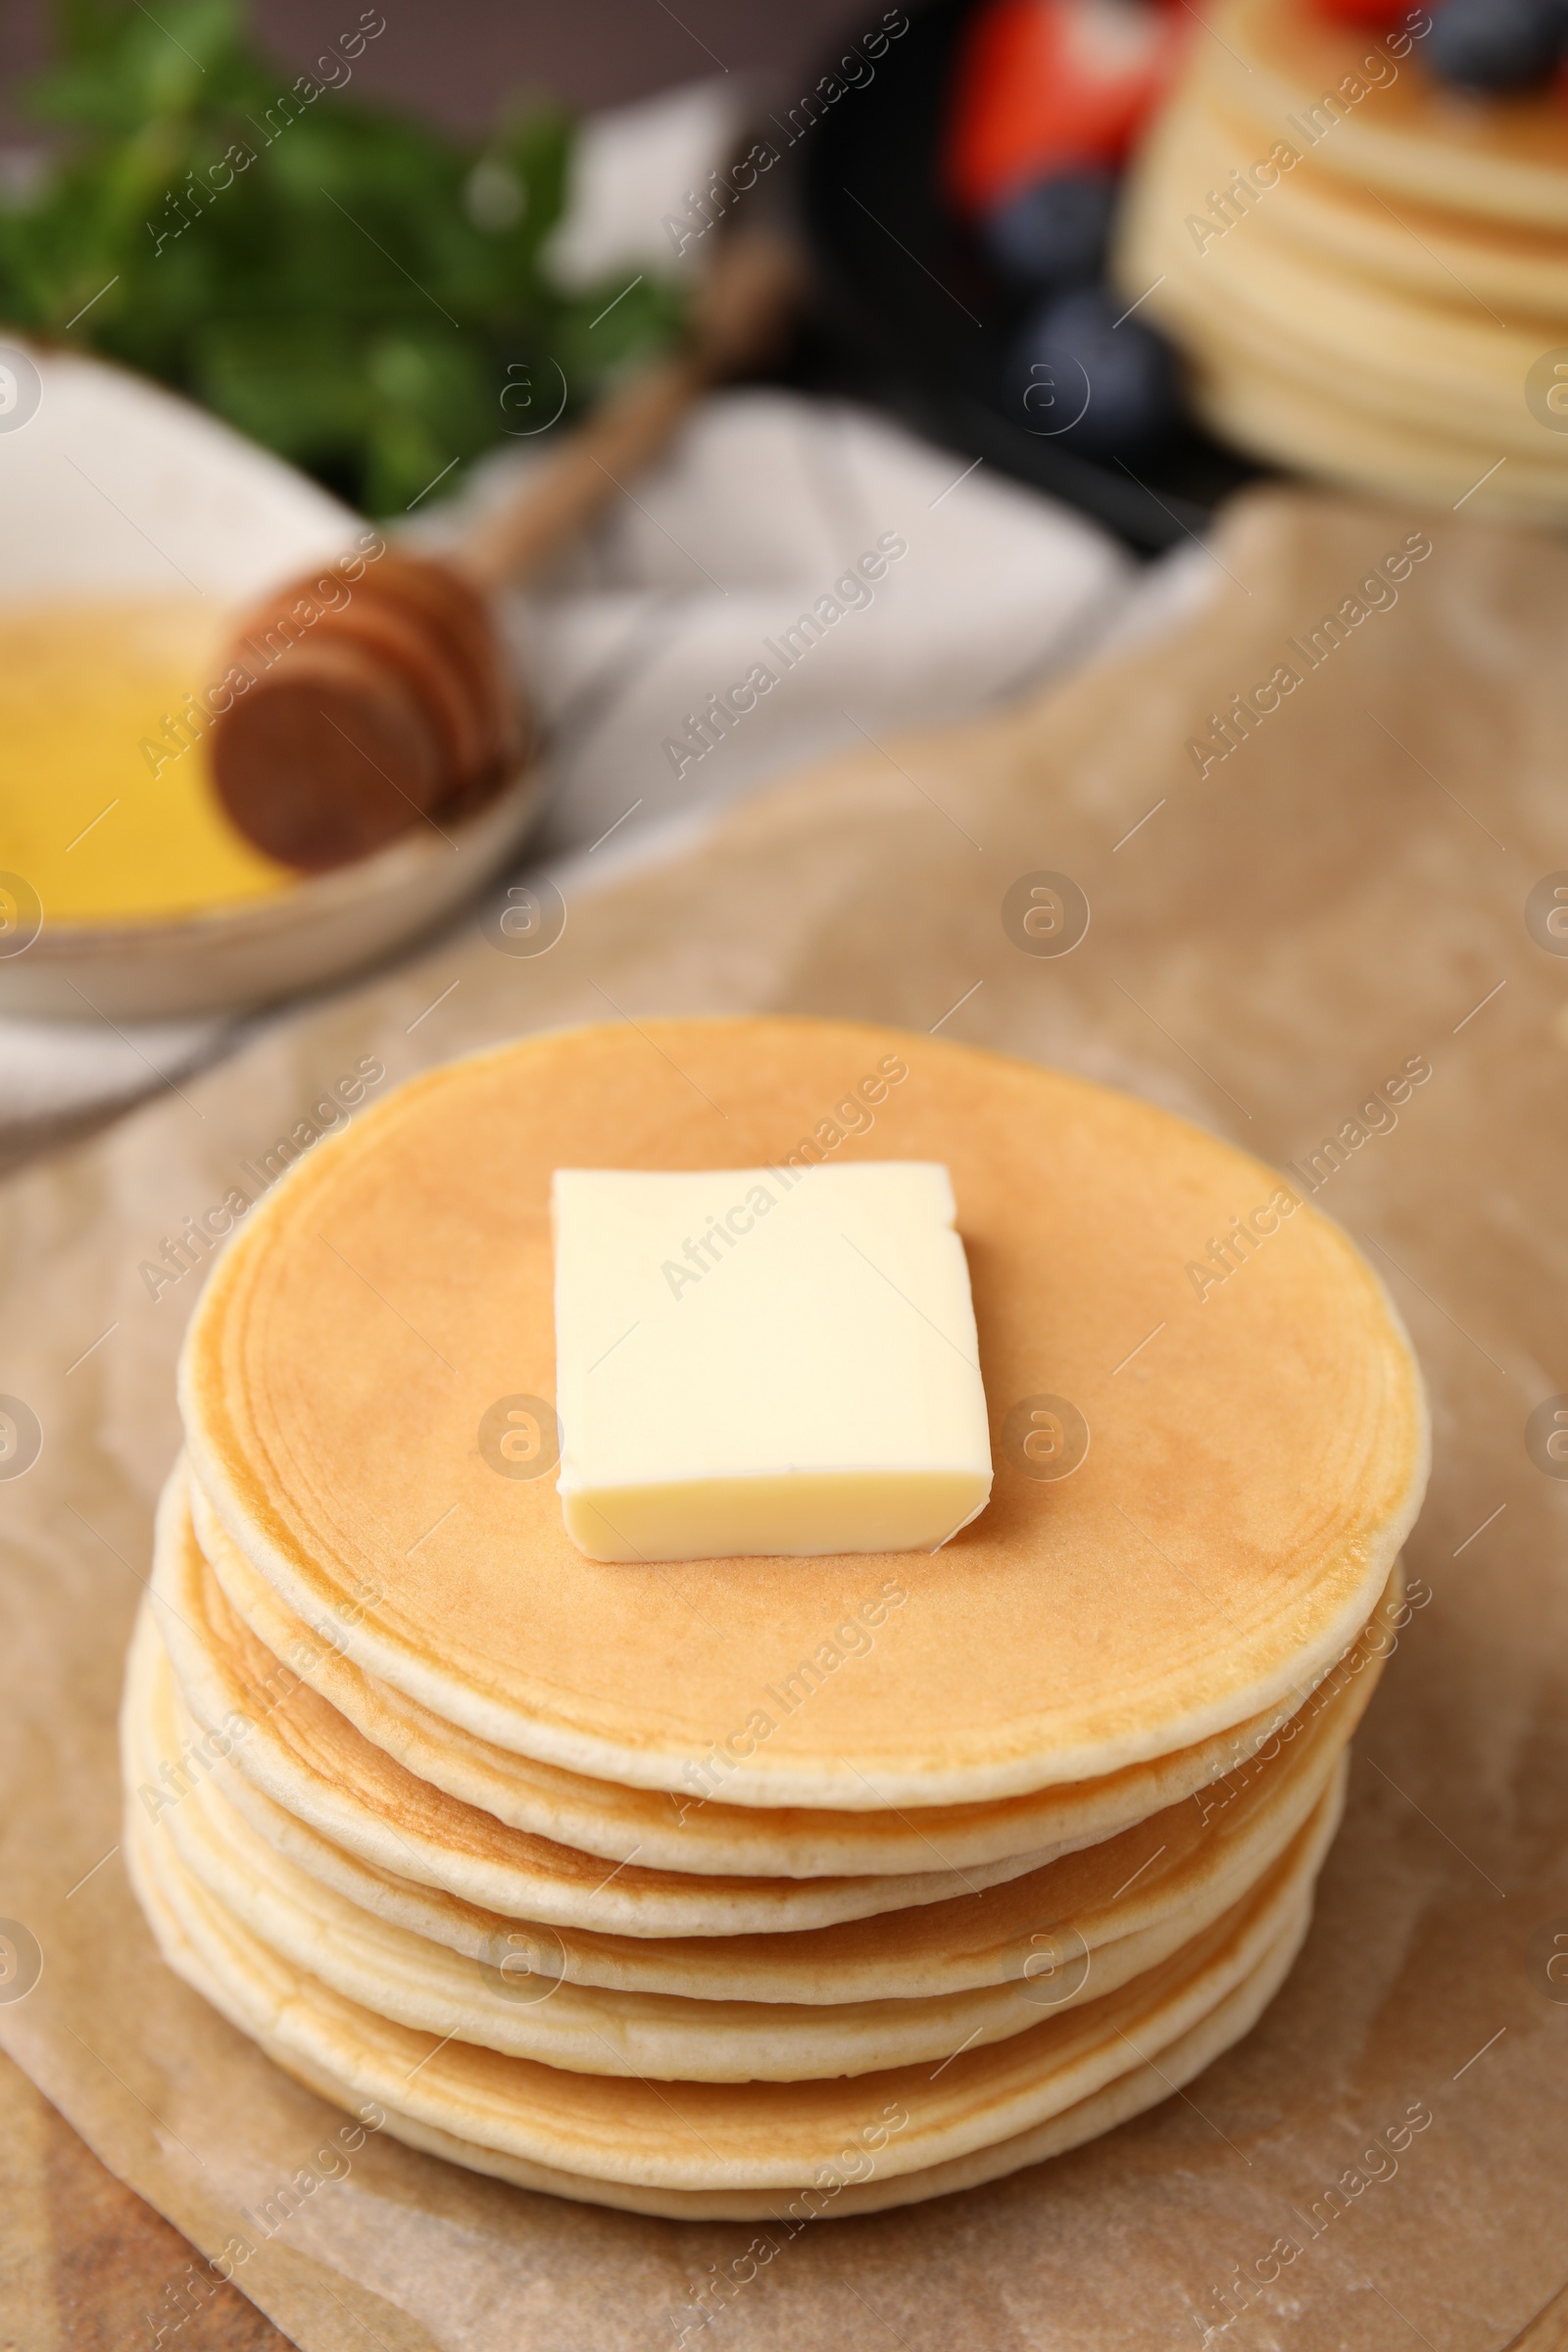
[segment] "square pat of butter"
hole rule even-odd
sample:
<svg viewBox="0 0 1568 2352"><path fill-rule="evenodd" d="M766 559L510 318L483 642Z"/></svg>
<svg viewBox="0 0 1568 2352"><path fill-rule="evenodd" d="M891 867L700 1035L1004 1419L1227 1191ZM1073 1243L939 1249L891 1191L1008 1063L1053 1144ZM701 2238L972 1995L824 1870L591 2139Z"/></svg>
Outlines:
<svg viewBox="0 0 1568 2352"><path fill-rule="evenodd" d="M563 1446L559 1487L567 1533L590 1558L620 1561L938 1548L987 1504L993 1473L968 1273L948 1168L920 1161L851 1165L675 1172L559 1170L554 1177L557 1398Z"/></svg>

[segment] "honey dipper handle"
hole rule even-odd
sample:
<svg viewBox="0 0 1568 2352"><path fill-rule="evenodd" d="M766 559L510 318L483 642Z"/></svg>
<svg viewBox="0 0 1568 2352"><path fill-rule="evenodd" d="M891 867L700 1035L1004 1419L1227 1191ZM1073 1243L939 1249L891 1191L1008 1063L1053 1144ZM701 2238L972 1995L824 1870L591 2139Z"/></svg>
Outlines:
<svg viewBox="0 0 1568 2352"><path fill-rule="evenodd" d="M792 247L773 235L741 232L724 241L695 300L691 336L685 349L639 371L610 395L518 488L512 498L473 526L451 557L476 586L487 592L537 571L596 516L626 484L663 449L695 403L711 384L762 356L783 325L799 287L800 266Z"/></svg>

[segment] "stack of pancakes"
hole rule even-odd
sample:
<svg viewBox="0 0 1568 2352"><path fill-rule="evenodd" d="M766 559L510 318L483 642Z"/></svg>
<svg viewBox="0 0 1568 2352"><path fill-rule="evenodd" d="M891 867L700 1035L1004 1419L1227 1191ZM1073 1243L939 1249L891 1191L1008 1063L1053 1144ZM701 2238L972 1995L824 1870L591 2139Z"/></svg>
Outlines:
<svg viewBox="0 0 1568 2352"><path fill-rule="evenodd" d="M1170 329L1189 361L1196 404L1214 429L1258 456L1352 486L1526 518L1560 519L1568 508L1568 367L1555 373L1554 357L1568 362L1568 117L1558 93L1481 101L1443 87L1424 65L1421 39L1358 32L1303 0L1227 0L1191 48L1188 68L1128 186L1117 256L1118 282Z"/></svg>
<svg viewBox="0 0 1568 2352"><path fill-rule="evenodd" d="M315 1149L247 1219L211 1278L188 1342L180 1395L188 1448L161 1508L153 1590L132 1645L123 1720L129 1862L168 1961L293 2075L345 2106L374 2099L409 2142L524 2185L653 2213L806 2220L876 2209L986 2180L1084 2140L1168 2094L1250 2028L1293 1962L1343 1798L1346 1747L1399 1623L1398 1552L1426 1477L1426 1415L1409 1348L1375 1279L1341 1234L1248 1157L1126 1097L977 1052L837 1022L680 1021L555 1034L434 1071ZM955 1180L999 1457L990 1506L942 1552L626 1565L588 1561L568 1541L544 1450L518 1466L486 1440L498 1402L547 1421L553 1357L550 1177L557 1166L752 1167L819 1156L945 1159Z"/></svg>

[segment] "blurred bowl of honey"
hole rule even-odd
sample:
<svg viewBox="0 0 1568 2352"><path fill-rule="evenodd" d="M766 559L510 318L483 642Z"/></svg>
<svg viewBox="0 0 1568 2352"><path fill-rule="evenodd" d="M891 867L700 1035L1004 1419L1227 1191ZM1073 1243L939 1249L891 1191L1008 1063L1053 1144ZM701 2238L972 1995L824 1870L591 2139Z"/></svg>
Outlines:
<svg viewBox="0 0 1568 2352"><path fill-rule="evenodd" d="M203 411L122 368L9 335L0 326L0 1013L60 1018L146 1019L255 1005L334 981L403 946L452 913L511 858L538 808L539 777L522 769L469 814L418 822L368 857L327 872L305 875L265 856L230 823L213 785L209 742L237 617L277 583L320 565L341 597L386 548L380 533L302 474Z"/></svg>

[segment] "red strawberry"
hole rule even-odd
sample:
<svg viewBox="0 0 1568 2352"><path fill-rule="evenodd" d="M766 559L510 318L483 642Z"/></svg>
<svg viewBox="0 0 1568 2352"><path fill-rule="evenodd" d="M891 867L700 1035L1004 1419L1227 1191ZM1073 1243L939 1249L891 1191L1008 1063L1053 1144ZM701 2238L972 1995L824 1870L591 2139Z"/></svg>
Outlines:
<svg viewBox="0 0 1568 2352"><path fill-rule="evenodd" d="M944 172L949 191L964 211L981 212L1032 181L1078 166L1117 166L1165 91L1196 22L1188 9L1151 4L1151 0L991 0L972 20L958 58Z"/></svg>
<svg viewBox="0 0 1568 2352"><path fill-rule="evenodd" d="M1411 13L1409 0L1311 0L1318 14L1378 31L1390 30L1402 24Z"/></svg>

